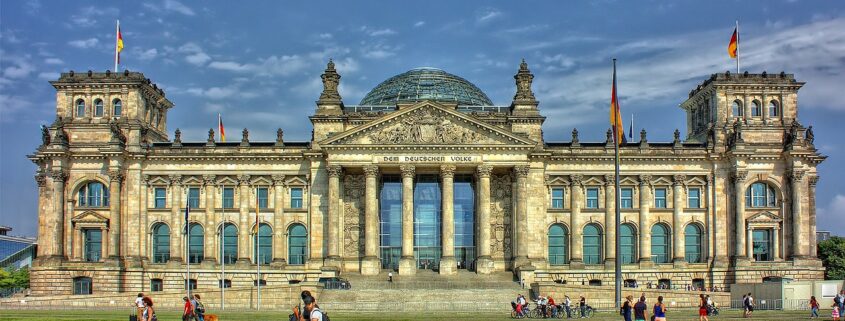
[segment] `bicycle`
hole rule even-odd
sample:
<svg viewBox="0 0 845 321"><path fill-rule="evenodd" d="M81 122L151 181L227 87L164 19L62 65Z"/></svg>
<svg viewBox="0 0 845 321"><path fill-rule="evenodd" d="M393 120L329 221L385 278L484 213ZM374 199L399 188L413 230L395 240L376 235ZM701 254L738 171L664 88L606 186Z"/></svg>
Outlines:
<svg viewBox="0 0 845 321"><path fill-rule="evenodd" d="M596 314L597 312L598 311L589 305L585 305L583 315L586 318L591 318L595 312ZM573 314L573 318L579 318L582 314L580 305L576 307L572 308Z"/></svg>

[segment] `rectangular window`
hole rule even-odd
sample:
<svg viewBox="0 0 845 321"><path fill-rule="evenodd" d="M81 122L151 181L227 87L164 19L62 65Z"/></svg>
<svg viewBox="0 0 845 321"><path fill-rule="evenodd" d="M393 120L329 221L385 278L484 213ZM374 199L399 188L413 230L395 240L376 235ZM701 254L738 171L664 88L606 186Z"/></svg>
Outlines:
<svg viewBox="0 0 845 321"><path fill-rule="evenodd" d="M621 188L620 193L620 208L626 209L630 209L633 208L633 189L631 188Z"/></svg>
<svg viewBox="0 0 845 321"><path fill-rule="evenodd" d="M85 277L78 277L74 279L74 295L88 295L92 294L92 282L91 278Z"/></svg>
<svg viewBox="0 0 845 321"><path fill-rule="evenodd" d="M187 286L190 290L194 290L197 289L197 280L195 279L190 279L185 281L186 288Z"/></svg>
<svg viewBox="0 0 845 321"><path fill-rule="evenodd" d="M688 207L691 208L700 208L701 202L700 203L701 194L700 196L701 191L700 188L690 188L688 192Z"/></svg>
<svg viewBox="0 0 845 321"><path fill-rule="evenodd" d="M301 188L291 188L290 193L290 208L292 208L296 209L303 208L303 189Z"/></svg>
<svg viewBox="0 0 845 321"><path fill-rule="evenodd" d="M552 200L551 207L553 209L563 209L564 207L564 189L562 188L552 188L551 199Z"/></svg>
<svg viewBox="0 0 845 321"><path fill-rule="evenodd" d="M196 187L192 187L188 189L188 206L193 209L199 208L200 204L200 189Z"/></svg>
<svg viewBox="0 0 845 321"><path fill-rule="evenodd" d="M222 195L222 207L225 208L234 208L234 188L223 188Z"/></svg>
<svg viewBox="0 0 845 321"><path fill-rule="evenodd" d="M101 256L102 252L102 230L98 229L85 229L83 230L85 241L84 245L85 251L85 261L92 262L96 262L100 261Z"/></svg>
<svg viewBox="0 0 845 321"><path fill-rule="evenodd" d="M771 230L765 229L752 229L753 253L754 259L757 261L772 261L773 255L771 252L772 241Z"/></svg>
<svg viewBox="0 0 845 321"><path fill-rule="evenodd" d="M167 190L168 189L159 187L154 189L154 207L157 208L165 208L167 204L166 199L166 194Z"/></svg>
<svg viewBox="0 0 845 321"><path fill-rule="evenodd" d="M256 191L257 200L259 208L264 209L268 208L268 188L264 187L258 187Z"/></svg>
<svg viewBox="0 0 845 321"><path fill-rule="evenodd" d="M654 207L657 208L667 208L666 199L667 190L664 188L656 188L654 192Z"/></svg>
<svg viewBox="0 0 845 321"><path fill-rule="evenodd" d="M586 208L590 209L594 209L599 208L598 204L599 192L598 188L587 188L586 193Z"/></svg>
<svg viewBox="0 0 845 321"><path fill-rule="evenodd" d="M158 292L163 291L163 283L162 279L151 279L150 287L150 291L153 292Z"/></svg>

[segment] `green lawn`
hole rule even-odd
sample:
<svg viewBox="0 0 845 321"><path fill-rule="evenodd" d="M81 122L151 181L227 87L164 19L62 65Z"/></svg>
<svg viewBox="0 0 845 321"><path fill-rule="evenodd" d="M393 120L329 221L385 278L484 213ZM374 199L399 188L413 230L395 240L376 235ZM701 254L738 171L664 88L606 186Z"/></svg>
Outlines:
<svg viewBox="0 0 845 321"><path fill-rule="evenodd" d="M19 320L24 321L47 320L82 320L99 321L128 320L129 311L77 310L66 311L56 310L6 310L0 309L0 320L8 321ZM372 313L329 313L333 321L347 321L414 320L512 320L507 316L500 314L483 314L477 315L466 313L440 314L436 313L399 313L395 314L385 313L380 314ZM219 313L220 320L229 321L241 320L246 321L277 320L287 321L288 312L230 312ZM756 311L753 319L760 320L791 320L806 319L809 314L805 311ZM678 310L668 312L668 319L673 321L680 320L698 320L697 311L691 310ZM719 317L711 317L711 320L748 320L742 318L739 311L734 310L723 312ZM181 320L177 312L163 312L158 314L159 320ZM618 315L610 313L601 313L590 320L622 320ZM824 318L820 320L830 320L830 311L820 313Z"/></svg>

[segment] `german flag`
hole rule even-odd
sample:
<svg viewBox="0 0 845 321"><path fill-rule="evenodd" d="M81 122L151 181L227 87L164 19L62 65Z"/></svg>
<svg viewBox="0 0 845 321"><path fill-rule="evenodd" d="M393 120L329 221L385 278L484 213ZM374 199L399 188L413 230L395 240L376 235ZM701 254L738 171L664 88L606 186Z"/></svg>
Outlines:
<svg viewBox="0 0 845 321"><path fill-rule="evenodd" d="M731 37L727 50L731 58L737 58L738 42L738 26L734 31Z"/></svg>
<svg viewBox="0 0 845 321"><path fill-rule="evenodd" d="M617 145L621 145L626 142L624 127L621 114L621 109L618 101L616 81L616 75L615 58L613 61L613 78L610 108L610 121L612 128L614 136L614 141Z"/></svg>
<svg viewBox="0 0 845 321"><path fill-rule="evenodd" d="M225 142L225 132L221 114L218 114L218 125L220 136L222 142Z"/></svg>

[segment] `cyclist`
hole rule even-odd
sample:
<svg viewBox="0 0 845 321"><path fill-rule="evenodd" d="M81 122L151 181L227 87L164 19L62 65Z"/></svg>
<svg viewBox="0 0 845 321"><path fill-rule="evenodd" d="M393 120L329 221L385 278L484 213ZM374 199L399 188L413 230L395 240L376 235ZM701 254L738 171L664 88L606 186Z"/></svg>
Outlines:
<svg viewBox="0 0 845 321"><path fill-rule="evenodd" d="M579 306L580 310L581 318L585 318L586 316L586 300L584 296L580 296Z"/></svg>
<svg viewBox="0 0 845 321"><path fill-rule="evenodd" d="M572 305L571 299L567 296L569 295L565 295L563 306L566 312L567 318L571 318L571 303Z"/></svg>

